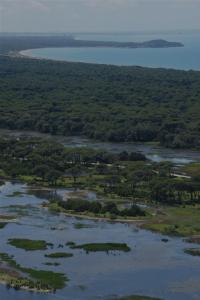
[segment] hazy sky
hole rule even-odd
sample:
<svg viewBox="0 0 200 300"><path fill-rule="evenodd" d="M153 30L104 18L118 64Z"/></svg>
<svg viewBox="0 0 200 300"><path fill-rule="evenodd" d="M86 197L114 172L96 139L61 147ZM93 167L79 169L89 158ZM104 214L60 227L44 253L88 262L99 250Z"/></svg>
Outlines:
<svg viewBox="0 0 200 300"><path fill-rule="evenodd" d="M147 30L191 29L200 29L200 0L0 0L0 31L23 32L48 32L99 31L124 31Z"/></svg>

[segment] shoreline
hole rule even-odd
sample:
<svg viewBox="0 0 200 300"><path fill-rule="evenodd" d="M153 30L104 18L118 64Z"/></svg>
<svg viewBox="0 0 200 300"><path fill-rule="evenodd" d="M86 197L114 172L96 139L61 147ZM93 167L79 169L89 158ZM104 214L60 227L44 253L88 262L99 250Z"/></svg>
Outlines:
<svg viewBox="0 0 200 300"><path fill-rule="evenodd" d="M107 217L103 217L97 216L98 217L86 215L73 213L67 212L60 212L60 213L65 215L65 216L78 218L88 220L92 220L100 222L102 221L103 222L120 223L135 224L139 224L141 225L145 223L147 221L140 219L119 219L121 218L112 219ZM48 210L48 207L47 208Z"/></svg>
<svg viewBox="0 0 200 300"><path fill-rule="evenodd" d="M72 47L47 47L49 48L43 47L45 48L36 48L21 50L15 52L7 55L6 56L15 58L28 59L41 61L45 61L61 63L65 63L69 64L70 63L77 64L81 64L101 66L112 66L118 68L135 68L156 69L161 69L177 71L188 72L190 71L190 69L178 69L171 67L165 67L157 66L159 67L147 66L143 66L135 64L128 65L108 63L94 62L89 62L78 60L68 60L51 58L47 58L34 55L29 55L25 53L34 50L40 50L56 48L57 49L68 48L66 49L74 48ZM77 49L86 48L102 48L113 49L116 47L101 47L98 46L94 47L73 47ZM150 48L115 48L118 49L133 49L131 50L138 49L152 49ZM196 72L200 72L200 70L192 70L192 71ZM167 49L165 48L159 48L162 49ZM160 49L158 48L153 48L156 49Z"/></svg>
<svg viewBox="0 0 200 300"><path fill-rule="evenodd" d="M137 49L169 49L173 47L159 48L127 48L123 47L123 48L97 46L93 47L71 47L63 46L61 47L47 47L33 48L8 52L5 56L13 58L29 59L34 60L50 62L63 63L67 63L91 65L102 66L112 66L118 68L140 68L154 70L159 69L176 71L187 72L200 72L200 69L195 69L187 68L189 69L184 69L173 67L167 66L169 67L155 66L146 66L135 64L126 65L122 64L105 63L97 62L89 62L78 60L70 60L51 58L47 58L38 56L31 54L29 54L25 53L34 50L38 50L51 49L53 48L58 49L62 49L66 48L68 49L72 48L81 49L87 48L91 49L93 48L122 49L128 49L132 50ZM179 47L174 47L177 48Z"/></svg>
<svg viewBox="0 0 200 300"><path fill-rule="evenodd" d="M51 290L38 290L35 288L30 288L26 286L21 286L19 289L19 290L31 292L41 294L48 294L52 292ZM0 285L2 285L7 286L8 284L9 283L4 280L1 280L0 278ZM15 289L15 287L11 285L9 286L14 289Z"/></svg>
<svg viewBox="0 0 200 300"><path fill-rule="evenodd" d="M0 265L0 285L3 285L8 286L11 288L15 289L15 286L14 281L12 284L12 280L13 281L20 279L21 279L20 274L19 272L18 274L18 270L16 270L13 268L8 267L2 268ZM48 289L39 289L31 287L25 285L21 285L19 288L19 290L27 291L37 293L43 294L47 294L52 292L52 290ZM10 273L13 272L16 274L15 276Z"/></svg>
<svg viewBox="0 0 200 300"><path fill-rule="evenodd" d="M35 288L29 288L25 286L23 286L19 288L19 290L24 291L25 291L41 294L48 294L52 292L51 290L38 290ZM1 280L0 278L0 285L2 285L7 286L8 284L9 283L4 280ZM10 287L14 289L15 289L14 286L11 285Z"/></svg>
<svg viewBox="0 0 200 300"><path fill-rule="evenodd" d="M166 210L165 215L166 217L168 215L170 219L163 219L158 215L158 219L156 218L155 212L145 218L141 217L130 218L130 217L123 218L118 216L115 218L98 215L97 216L86 213L78 213L71 211L66 211L51 209L50 202L43 201L40 205L43 209L48 210L53 213L62 214L67 217L75 218L85 220L89 220L99 222L117 223L126 224L132 224L136 225L140 229L142 229L160 234L166 236L184 238L184 239L188 238L193 240L195 244L197 239L199 242L200 232L185 232L185 227L188 225L183 222L179 223L180 230L174 232L174 223L170 218L172 216L178 216L178 213L175 211L170 212L171 207L165 207ZM28 183L25 184L29 187L37 190L39 189L49 191L53 189L50 187L46 187L31 185ZM10 223L16 223L16 218L8 221ZM182 210L185 208L177 207L179 208L174 208L174 210L178 209ZM187 214L187 208L186 210L186 216ZM4 222L6 220L1 220ZM196 238L194 241L195 236ZM59 189L59 187L56 188Z"/></svg>
<svg viewBox="0 0 200 300"><path fill-rule="evenodd" d="M145 142L137 141L122 142L108 141L104 141L95 139L91 139L84 135L82 136L74 136L72 135L66 136L58 134L59 135L52 135L49 133L43 133L38 131L28 130L13 130L5 128L0 128L0 137L4 138L6 135L10 138L39 138L44 140L49 139L55 142L58 142L67 147L72 147L72 146L71 142L76 144L74 146L73 147L77 147L76 145L77 144L80 145L85 143L89 143L87 147L92 148L92 144L97 144L97 147L102 148L98 144L104 143L108 145L108 148L105 147L105 150L112 152L112 149L109 149L110 145L114 145L116 146L121 145L127 147L132 146L134 151L138 151L142 153L151 157L156 153L156 155L160 156L162 161L170 160L170 157L166 158L164 151L166 151L166 154L172 151L176 154L176 153L180 155L180 157L175 157L175 159L185 159L189 161L185 163L177 162L184 165L190 163L200 162L200 148L196 147L197 148L171 148L161 145L156 141ZM37 58L32 58L27 56L27 59L38 60L44 60ZM139 149L138 147L144 147L144 152ZM145 152L145 148L151 152L147 153ZM22 55L21 59L26 59L26 57ZM50 60L44 59L45 62ZM69 62L63 61L64 64ZM155 161L151 158L148 159ZM49 61L54 61L53 59ZM57 61L60 63L62 61ZM164 155L162 159L163 152ZM188 157L186 156L188 152ZM146 148L149 147L149 150Z"/></svg>

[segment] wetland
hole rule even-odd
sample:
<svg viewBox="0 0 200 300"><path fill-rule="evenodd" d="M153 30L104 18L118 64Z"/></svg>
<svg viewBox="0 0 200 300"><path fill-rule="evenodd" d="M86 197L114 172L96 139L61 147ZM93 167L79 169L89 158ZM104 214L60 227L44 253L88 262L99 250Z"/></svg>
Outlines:
<svg viewBox="0 0 200 300"><path fill-rule="evenodd" d="M73 298L84 299L93 299L98 294L101 299L117 299L121 296L140 295L145 295L163 299L194 299L194 295L200 295L200 290L196 287L193 292L185 290L181 291L180 287L187 278L194 281L199 279L200 258L186 254L183 250L194 245L178 237L168 237L167 244L162 241L163 235L139 228L134 224L106 222L102 220L96 221L82 219L81 223L86 225L80 230L73 226L77 221L75 217L68 217L63 214L53 213L42 206L44 200L30 193L29 188L26 184L7 182L1 186L0 213L14 218L1 232L1 252L6 253L11 260L14 267L13 259L23 272L29 272L34 280L40 278L38 274L48 275L40 271L46 271L55 273L68 279L64 288L60 284L55 294L36 294L23 290L15 292L1 285L0 290L5 299L12 299L13 295L18 299L57 299L69 299ZM27 251L22 248L16 248L7 241L15 238L19 236L24 240L28 239L44 241L54 246L45 250ZM47 264L45 254L49 256L58 252L61 244L63 253L74 253L70 258L60 257L53 259L60 264ZM5 196L9 193L13 193L18 190L23 193L24 197L16 196L11 199ZM147 299L149 298L132 296L126 299ZM0 264L5 266L5 255ZM126 251L118 251L122 248L126 247ZM92 251L82 251L83 247ZM148 283L143 285L144 277ZM116 288L113 292L113 283ZM177 285L178 292L174 291ZM84 271L87 270L87 277ZM112 241L112 246L108 243Z"/></svg>

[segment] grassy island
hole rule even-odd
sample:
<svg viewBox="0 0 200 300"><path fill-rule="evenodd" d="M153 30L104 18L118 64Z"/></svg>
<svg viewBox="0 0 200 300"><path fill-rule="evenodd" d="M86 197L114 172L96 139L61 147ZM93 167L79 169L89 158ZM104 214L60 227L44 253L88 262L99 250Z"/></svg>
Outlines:
<svg viewBox="0 0 200 300"><path fill-rule="evenodd" d="M11 245L17 248L19 248L23 249L27 251L44 250L45 250L49 247L47 246L52 246L52 244L47 242L43 240L36 240L24 239L12 238L14 239L9 239L8 242Z"/></svg>
<svg viewBox="0 0 200 300"><path fill-rule="evenodd" d="M131 249L127 244L123 243L87 243L89 244L75 245L71 245L70 248L75 249L82 249L87 252L103 252L116 251L129 252Z"/></svg>

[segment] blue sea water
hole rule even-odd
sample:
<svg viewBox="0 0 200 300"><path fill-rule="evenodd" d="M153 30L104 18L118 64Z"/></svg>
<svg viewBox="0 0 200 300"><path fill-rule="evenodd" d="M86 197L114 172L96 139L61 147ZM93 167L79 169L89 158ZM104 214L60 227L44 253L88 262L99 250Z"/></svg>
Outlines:
<svg viewBox="0 0 200 300"><path fill-rule="evenodd" d="M74 38L88 40L111 41L127 41L138 42L159 39L164 39L170 41L174 41L183 43L185 47L165 48L156 49L154 48L134 49L101 47L89 48L85 47L81 48L52 48L38 49L23 51L24 54L36 57L59 60L90 63L107 64L130 66L133 65L151 67L158 67L178 69L189 70L200 70L200 31L194 32L180 32L162 33L140 34L136 33L118 34L84 34L76 35Z"/></svg>

